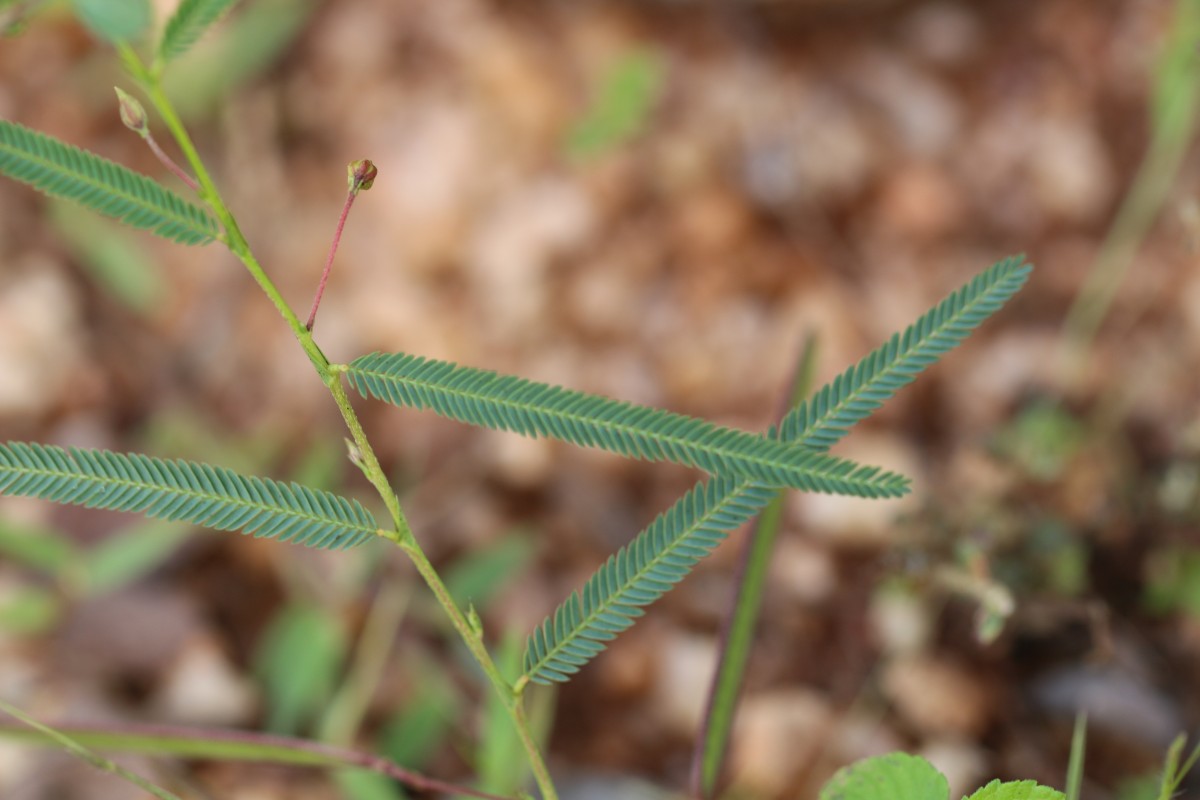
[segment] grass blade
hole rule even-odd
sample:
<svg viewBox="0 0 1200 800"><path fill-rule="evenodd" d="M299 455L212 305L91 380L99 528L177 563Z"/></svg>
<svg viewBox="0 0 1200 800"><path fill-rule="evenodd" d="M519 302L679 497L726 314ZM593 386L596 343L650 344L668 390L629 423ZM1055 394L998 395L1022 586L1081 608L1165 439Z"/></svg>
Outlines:
<svg viewBox="0 0 1200 800"><path fill-rule="evenodd" d="M762 601L775 541L781 526L785 494L778 490L759 516L745 544L741 565L735 585L734 601L723 631L716 672L711 686L703 723L700 728L693 757L691 782L693 796L699 798L715 797L731 734ZM806 340L784 407L785 411L798 405L810 392L816 365L817 342L814 335Z"/></svg>

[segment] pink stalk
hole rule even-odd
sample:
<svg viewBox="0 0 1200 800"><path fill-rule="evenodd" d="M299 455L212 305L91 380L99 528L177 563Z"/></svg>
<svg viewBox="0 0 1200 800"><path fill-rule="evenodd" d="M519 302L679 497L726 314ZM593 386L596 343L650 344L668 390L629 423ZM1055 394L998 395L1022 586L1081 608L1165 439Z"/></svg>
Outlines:
<svg viewBox="0 0 1200 800"><path fill-rule="evenodd" d="M351 163L348 167L348 176L349 190L337 224L331 246L305 327L308 332L312 331L319 306L327 284L335 254L337 250L349 212L359 191L369 189L373 183L378 171L370 160L364 159Z"/></svg>

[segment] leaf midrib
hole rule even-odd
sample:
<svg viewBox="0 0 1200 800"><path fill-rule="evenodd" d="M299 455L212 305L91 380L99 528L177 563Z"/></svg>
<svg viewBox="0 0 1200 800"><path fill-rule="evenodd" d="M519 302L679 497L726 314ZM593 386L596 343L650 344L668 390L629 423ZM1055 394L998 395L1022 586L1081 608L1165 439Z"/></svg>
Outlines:
<svg viewBox="0 0 1200 800"><path fill-rule="evenodd" d="M490 403L526 412L545 414L647 439L670 442L688 450L713 453L729 463L749 462L807 477L811 480L835 482L877 490L885 496L897 496L896 491L904 485L894 474L880 470L872 476L877 482L854 476L858 472L869 467L857 466L846 475L838 475L812 466L806 467L770 460L766 457L735 452L724 447L710 446L676 435L648 432L631 424L536 406L521 404L507 397L467 391L431 381L396 375L376 369L365 369L351 364L345 366L347 372L353 372L384 381L393 381L423 387L456 397ZM750 440L764 441L785 449L791 449L789 444L780 440L767 439L697 419L691 423L707 426L714 432L721 433L731 431ZM843 462L831 456L813 451L819 460L834 464ZM743 476L750 484L758 481L752 476Z"/></svg>
<svg viewBox="0 0 1200 800"><path fill-rule="evenodd" d="M136 487L160 489L169 494L199 499L212 499L238 506L314 522L333 523L351 530L377 534L379 529L330 517L309 514L278 506L245 500L235 496L204 492L188 488L172 486L165 484L97 476L80 472L73 472L43 468L29 468L21 466L0 465L0 473L8 472L32 475L73 478L85 481L122 487ZM79 464L75 454L64 450L64 455L71 459L72 463ZM84 503L76 501L80 506Z"/></svg>
<svg viewBox="0 0 1200 800"><path fill-rule="evenodd" d="M84 173L64 165L60 162L34 155L7 142L0 141L0 150L25 160L45 170L62 173L79 182L93 188L101 189L116 197L126 200L141 209L153 212L164 218L193 231L201 233L210 240L216 238L218 232L215 228L199 227L197 221L189 216L181 215L161 205L151 203L135 194L131 194L101 180L91 179ZM80 151L106 165L110 165L127 171L136 178L145 181L151 186L170 195L169 191L152 180L96 154ZM69 148L74 147L12 123L13 125L35 136L42 136L55 144ZM179 197L184 204L188 202Z"/></svg>
<svg viewBox="0 0 1200 800"><path fill-rule="evenodd" d="M883 381L891 374L900 370L906 362L930 347L930 342L960 319L968 314L978 305L989 299L1009 281L1017 277L1023 262L979 293L972 299L917 341L913 347L898 353L892 362L848 393L845 398L796 436L786 438L780 437L779 441L795 446L806 447L822 453L826 452L849 432L847 428L828 445L809 444L808 440L815 438L841 413L842 408L856 401ZM856 424L860 419L851 424Z"/></svg>
<svg viewBox="0 0 1200 800"><path fill-rule="evenodd" d="M751 480L740 481L702 516L671 541L670 545L651 559L628 580L621 583L618 591L611 593L607 599L581 618L581 623L573 627L576 633L561 640L524 673L531 676L537 675L561 652L576 639L585 638L584 633L591 630L596 619L615 605L625 592L635 585L659 563L672 553L706 522L723 509L739 500L742 493L761 484ZM586 583L583 588L575 593L579 598L581 610L586 612L584 606L587 587ZM603 568L608 569L607 562Z"/></svg>

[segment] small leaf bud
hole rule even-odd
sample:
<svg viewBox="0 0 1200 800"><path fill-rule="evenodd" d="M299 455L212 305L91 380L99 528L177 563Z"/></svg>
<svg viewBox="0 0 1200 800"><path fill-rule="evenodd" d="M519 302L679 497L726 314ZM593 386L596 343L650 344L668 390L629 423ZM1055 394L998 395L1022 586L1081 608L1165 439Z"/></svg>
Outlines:
<svg viewBox="0 0 1200 800"><path fill-rule="evenodd" d="M118 87L114 87L119 103L120 118L125 126L144 138L148 135L148 126L147 115L144 108L138 100Z"/></svg>
<svg viewBox="0 0 1200 800"><path fill-rule="evenodd" d="M348 438L344 438L344 442L347 450L347 454L350 461L361 470L365 470L365 460L361 450L357 444Z"/></svg>
<svg viewBox="0 0 1200 800"><path fill-rule="evenodd" d="M378 173L376 166L368 159L363 159L348 164L348 179L349 189L352 193L356 193L360 190L366 190L370 189Z"/></svg>

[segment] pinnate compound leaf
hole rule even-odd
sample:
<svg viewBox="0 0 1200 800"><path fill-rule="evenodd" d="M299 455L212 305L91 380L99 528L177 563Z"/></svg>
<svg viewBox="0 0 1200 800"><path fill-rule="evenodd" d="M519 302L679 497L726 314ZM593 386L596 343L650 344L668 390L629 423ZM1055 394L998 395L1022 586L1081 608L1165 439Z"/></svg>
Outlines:
<svg viewBox="0 0 1200 800"><path fill-rule="evenodd" d="M876 498L901 496L908 491L907 480L901 476L737 430L717 426L702 420L483 370L411 355L374 353L357 359L344 369L353 387L362 394L397 405L431 410L445 417L486 428L559 439L579 446L600 448L625 456L651 461L669 461L699 468L713 474L740 474L769 486L786 486L818 492Z"/></svg>
<svg viewBox="0 0 1200 800"><path fill-rule="evenodd" d="M327 549L349 548L375 536L379 525L360 504L333 494L263 478L243 476L225 468L179 460L169 461L142 455L11 442L0 445L0 495L19 495L92 508L141 513L154 518L183 521L216 530L233 531Z"/></svg>
<svg viewBox="0 0 1200 800"><path fill-rule="evenodd" d="M167 23L159 49L159 56L164 62L177 57L185 52L214 24L235 4L238 0L183 0Z"/></svg>
<svg viewBox="0 0 1200 800"><path fill-rule="evenodd" d="M896 752L863 760L840 769L819 792L818 800L949 800L949 786L946 778L924 758Z"/></svg>
<svg viewBox="0 0 1200 800"><path fill-rule="evenodd" d="M46 194L77 202L93 210L183 244L205 244L218 235L217 223L203 208L186 201L147 177L97 155L9 121L0 120L0 173L27 184Z"/></svg>
<svg viewBox="0 0 1200 800"><path fill-rule="evenodd" d="M73 0L74 9L80 20L96 35L112 43L136 41L147 29L152 21L150 0Z"/></svg>
<svg viewBox="0 0 1200 800"><path fill-rule="evenodd" d="M753 517L772 497L776 490L749 483L746 492L737 492L742 480L721 475L692 489L667 512L659 516L642 534L615 554L589 579L580 592L573 593L527 640L523 673L533 682L543 684L566 681L644 613L642 609L666 593L732 531Z"/></svg>
<svg viewBox="0 0 1200 800"><path fill-rule="evenodd" d="M1023 263L1023 256L1013 256L992 266L953 293L901 333L893 335L889 341L835 379L787 415L781 426L781 439L819 450L826 450L846 435L851 427L874 412L897 391L912 382L917 375L958 344L1020 289L1032 270L1032 265Z"/></svg>
<svg viewBox="0 0 1200 800"><path fill-rule="evenodd" d="M1060 791L1038 784L1033 780L1003 782L994 780L970 795L966 800L1065 800L1065 795Z"/></svg>
<svg viewBox="0 0 1200 800"><path fill-rule="evenodd" d="M563 682L607 646L608 642L635 622L643 608L665 593L732 531L766 507L775 491L750 479L726 477L699 484L615 555L586 583L582 594L574 593L533 632L526 645L525 676L535 683ZM925 314L899 337L895 337L834 380L811 400L789 414L777 436L787 443L824 451L839 440L853 423L863 418L959 342L1021 287L1032 268L1016 256L995 264ZM667 565L672 579L667 581L657 565Z"/></svg>

